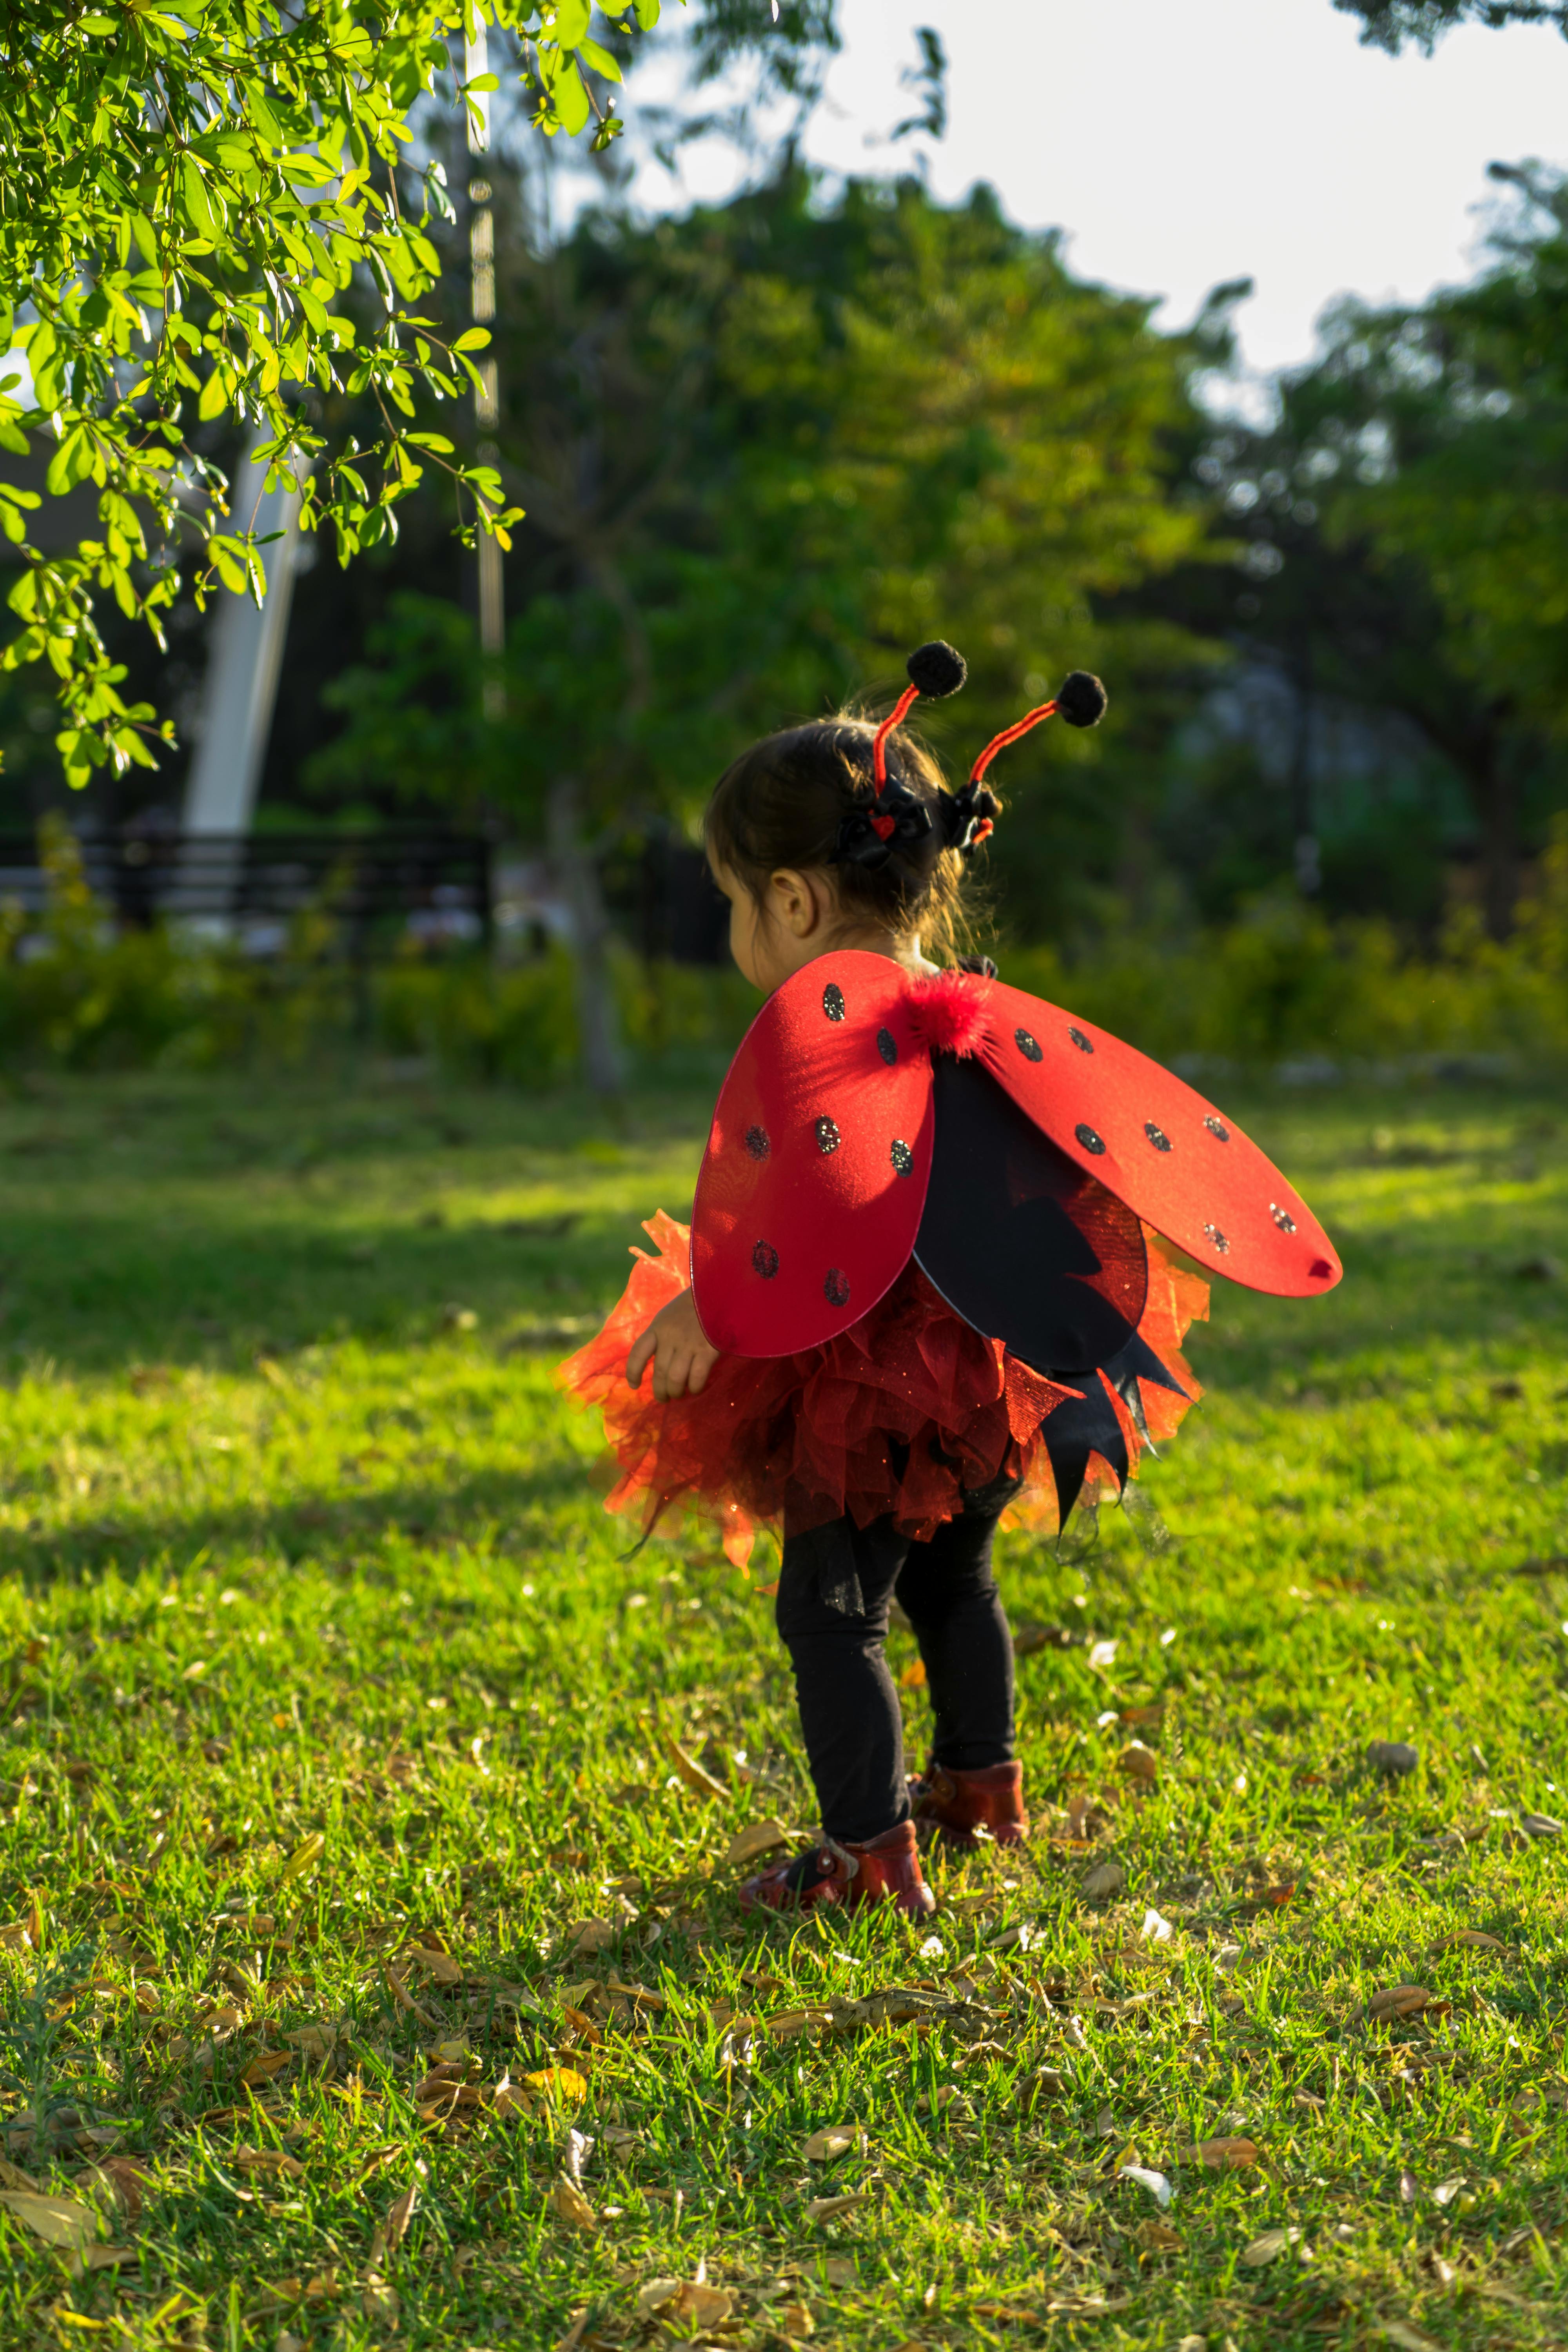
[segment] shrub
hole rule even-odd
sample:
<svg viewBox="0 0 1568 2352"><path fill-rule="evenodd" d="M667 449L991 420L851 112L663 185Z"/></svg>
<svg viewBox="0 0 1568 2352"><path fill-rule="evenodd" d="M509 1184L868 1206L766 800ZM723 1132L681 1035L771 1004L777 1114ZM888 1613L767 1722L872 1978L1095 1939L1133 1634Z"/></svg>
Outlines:
<svg viewBox="0 0 1568 2352"><path fill-rule="evenodd" d="M570 960L561 950L514 966L477 952L354 971L333 954L331 926L310 911L298 918L281 959L260 964L225 942L165 928L116 934L88 890L73 838L59 826L43 835L49 901L42 924L29 929L18 907L0 907L0 1066L48 1062L68 1067L302 1064L358 1050L431 1059L472 1077L534 1091L571 1081L579 1046ZM1455 918L1435 959L1405 956L1390 926L1373 919L1333 924L1299 902L1260 901L1238 922L1174 941L1114 932L1069 961L1050 946L1013 950L1005 956L1005 979L1081 1013L1164 1060L1196 1054L1264 1066L1300 1055L1382 1063L1424 1054L1506 1051L1534 1064L1568 1060L1568 824L1543 857L1540 887L1507 943L1490 941L1472 915ZM622 952L615 974L623 1027L634 1058L654 1070L689 1062L694 1077L728 1055L757 1007L754 993L735 971L645 963Z"/></svg>

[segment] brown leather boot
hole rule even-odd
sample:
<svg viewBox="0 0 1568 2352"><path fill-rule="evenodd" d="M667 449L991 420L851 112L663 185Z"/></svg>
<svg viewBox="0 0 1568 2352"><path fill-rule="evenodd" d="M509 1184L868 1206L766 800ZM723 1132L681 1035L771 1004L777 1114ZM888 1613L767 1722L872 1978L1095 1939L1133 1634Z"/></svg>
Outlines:
<svg viewBox="0 0 1568 2352"><path fill-rule="evenodd" d="M913 1820L921 1830L934 1832L949 1845L971 1849L986 1842L1007 1847L1022 1843L1028 1833L1028 1820L1024 1808L1022 1766L1015 1761L967 1771L944 1767L933 1761L923 1775L911 1777L910 1787Z"/></svg>
<svg viewBox="0 0 1568 2352"><path fill-rule="evenodd" d="M891 1901L910 1918L926 1918L935 1908L935 1897L922 1878L913 1823L906 1820L865 1843L839 1843L826 1837L816 1848L746 1879L740 1890L741 1906L747 1910L842 1906L852 1911L869 1904Z"/></svg>

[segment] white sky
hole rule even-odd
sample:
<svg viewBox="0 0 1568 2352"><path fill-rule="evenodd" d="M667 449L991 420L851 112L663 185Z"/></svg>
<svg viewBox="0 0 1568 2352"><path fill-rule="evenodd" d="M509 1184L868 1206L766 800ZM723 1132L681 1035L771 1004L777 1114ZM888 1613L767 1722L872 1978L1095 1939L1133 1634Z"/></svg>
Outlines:
<svg viewBox="0 0 1568 2352"><path fill-rule="evenodd" d="M806 144L814 159L848 172L907 169L923 146L934 190L946 201L989 177L1012 218L1031 227L1064 226L1079 273L1164 299L1161 324L1184 324L1215 282L1249 274L1258 290L1237 317L1245 360L1259 371L1307 358L1316 316L1338 291L1414 299L1473 269L1490 159L1568 162L1568 44L1548 28L1460 29L1428 59L1414 49L1396 59L1359 46L1357 23L1322 0L839 0L844 46ZM869 144L918 106L898 78L915 60L914 27L937 28L949 56L950 124L944 143ZM717 195L733 182L724 157L690 153L683 174L690 194ZM638 185L644 201L671 202L669 182L652 173Z"/></svg>

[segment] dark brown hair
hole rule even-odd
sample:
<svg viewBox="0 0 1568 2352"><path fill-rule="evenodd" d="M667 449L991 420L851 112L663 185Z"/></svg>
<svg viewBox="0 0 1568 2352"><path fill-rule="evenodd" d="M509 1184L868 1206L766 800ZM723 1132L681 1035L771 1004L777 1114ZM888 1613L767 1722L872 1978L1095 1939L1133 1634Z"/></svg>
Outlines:
<svg viewBox="0 0 1568 2352"><path fill-rule="evenodd" d="M840 831L847 818L876 799L872 747L877 728L872 722L848 711L775 733L756 742L730 765L715 787L704 816L703 841L711 862L739 881L761 907L770 876L781 868L831 869L845 919L874 922L899 934L919 931L929 948L952 955L969 943L960 901L965 858L946 844L947 830L940 820L919 841L900 841L886 862L873 868L838 856ZM933 753L902 727L889 741L889 772L937 816L944 776Z"/></svg>

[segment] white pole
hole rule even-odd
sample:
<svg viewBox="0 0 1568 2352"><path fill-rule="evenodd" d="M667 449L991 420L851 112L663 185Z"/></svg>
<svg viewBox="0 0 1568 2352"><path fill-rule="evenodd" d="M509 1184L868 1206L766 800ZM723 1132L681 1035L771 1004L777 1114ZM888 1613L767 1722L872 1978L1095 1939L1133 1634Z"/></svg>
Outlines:
<svg viewBox="0 0 1568 2352"><path fill-rule="evenodd" d="M238 526L262 535L283 533L261 551L268 584L259 608L247 594L220 589L202 707L201 732L192 760L184 797L182 830L194 835L242 835L250 829L278 689L299 547L300 493L279 485L268 491L265 468L255 464L253 451L270 433L254 436L233 485L231 513Z"/></svg>
<svg viewBox="0 0 1568 2352"><path fill-rule="evenodd" d="M470 214L471 315L476 323L489 326L495 318L494 229L491 186L480 169L490 142L490 91L474 92L479 120L468 114L468 143L473 169L468 189ZM488 669L482 690L486 717L498 719L504 713L504 685L492 667L504 649L504 582L501 549L492 534L480 532L478 548L480 649ZM493 350L478 361L480 383L475 394L476 420L486 437L479 445L479 456L487 465L499 463L499 447L489 436L499 423L499 373ZM470 81L488 73L488 36L484 21L475 14L472 31L465 34L465 76Z"/></svg>

